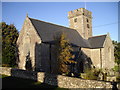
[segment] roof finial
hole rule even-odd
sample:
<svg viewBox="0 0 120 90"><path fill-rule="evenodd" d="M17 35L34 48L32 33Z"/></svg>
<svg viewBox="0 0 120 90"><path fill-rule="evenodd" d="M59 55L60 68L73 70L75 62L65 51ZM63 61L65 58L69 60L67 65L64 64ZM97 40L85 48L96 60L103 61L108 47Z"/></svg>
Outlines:
<svg viewBox="0 0 120 90"><path fill-rule="evenodd" d="M86 10L86 0L84 1L85 7Z"/></svg>
<svg viewBox="0 0 120 90"><path fill-rule="evenodd" d="M26 17L28 17L28 13L26 13Z"/></svg>
<svg viewBox="0 0 120 90"><path fill-rule="evenodd" d="M108 31L107 34L108 35L110 36L110 33Z"/></svg>

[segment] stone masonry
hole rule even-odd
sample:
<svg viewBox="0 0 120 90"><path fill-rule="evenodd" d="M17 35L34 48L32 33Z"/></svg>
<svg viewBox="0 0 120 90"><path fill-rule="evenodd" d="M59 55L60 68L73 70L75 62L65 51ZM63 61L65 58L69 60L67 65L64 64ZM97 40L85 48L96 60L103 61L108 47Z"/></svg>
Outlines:
<svg viewBox="0 0 120 90"><path fill-rule="evenodd" d="M30 79L42 82L42 83L46 83L52 85L58 86L62 88L82 88L91 89L89 88L93 89L98 88L103 88L105 90L105 89L109 89L112 90L109 88L112 88L111 82L98 81L94 80L86 80L78 78L64 76L60 75L50 74L42 72L28 71L19 69L15 69L4 67L0 67L0 74L3 74L16 77ZM120 86L120 84L118 84L118 89Z"/></svg>
<svg viewBox="0 0 120 90"><path fill-rule="evenodd" d="M87 39L92 36L92 12L89 11L83 8L81 8L71 11L68 12L69 26L71 28L73 28L77 30L83 38Z"/></svg>

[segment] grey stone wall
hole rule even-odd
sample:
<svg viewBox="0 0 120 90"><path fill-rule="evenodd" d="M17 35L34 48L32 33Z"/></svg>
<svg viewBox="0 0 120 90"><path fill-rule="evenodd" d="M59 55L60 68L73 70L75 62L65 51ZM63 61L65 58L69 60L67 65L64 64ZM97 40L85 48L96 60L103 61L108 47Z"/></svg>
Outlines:
<svg viewBox="0 0 120 90"><path fill-rule="evenodd" d="M30 79L42 82L42 83L46 83L52 85L58 86L64 88L112 88L112 86L110 82L99 81L93 80L86 80L78 78L69 77L60 75L50 74L42 72L28 71L19 69L15 69L3 67L0 67L0 74L4 74L6 75L13 76L17 77ZM120 83L118 86L120 87Z"/></svg>
<svg viewBox="0 0 120 90"><path fill-rule="evenodd" d="M35 66L36 62L35 61L36 56L35 55L35 46L36 44L40 44L41 42L41 40L37 32L31 22L29 18L30 17L26 17L25 21L24 22L23 26L20 32L20 34L17 41L18 48L19 54L19 60L18 65L19 69L24 69L25 71L26 67L25 69L26 61L26 57L29 51L30 53L31 62L32 66L32 69L35 70L35 67L38 66L38 65ZM38 56L37 58L39 58Z"/></svg>
<svg viewBox="0 0 120 90"><path fill-rule="evenodd" d="M4 67L0 67L0 74L2 74L6 75L11 76L11 69L13 68Z"/></svg>
<svg viewBox="0 0 120 90"><path fill-rule="evenodd" d="M101 58L100 54L101 56L100 48L96 49L91 49L91 57L93 64L95 67L100 69L101 67Z"/></svg>
<svg viewBox="0 0 120 90"><path fill-rule="evenodd" d="M115 64L114 59L115 61L114 54L114 47L112 43L112 40L111 40L108 32L106 39L104 43L104 48L102 50L102 55L103 63L102 61L103 65L102 68L106 68L109 69L113 68ZM109 61L109 65L108 63Z"/></svg>

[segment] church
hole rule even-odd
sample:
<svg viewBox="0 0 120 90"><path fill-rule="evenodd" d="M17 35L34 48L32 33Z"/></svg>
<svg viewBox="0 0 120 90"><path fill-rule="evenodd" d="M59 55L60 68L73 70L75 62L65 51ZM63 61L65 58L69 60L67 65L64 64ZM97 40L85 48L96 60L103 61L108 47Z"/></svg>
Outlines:
<svg viewBox="0 0 120 90"><path fill-rule="evenodd" d="M56 73L58 72L56 68L57 67L57 63L55 49L55 37L57 37L61 35L59 34L65 33L66 37L66 40L69 40L69 42L71 45L73 49L74 59L77 63L75 64L73 68L75 69L74 71L78 73L83 73L86 68L92 68L92 67L100 69L110 69L114 67L114 47L111 39L109 33L105 34L106 35L93 36L92 33L92 12L89 11L84 8L81 8L71 11L68 12L69 27L62 26L47 22L31 18L27 15L25 19L17 41L18 49L19 60L18 63L18 68L21 69L27 70L26 65L30 60L31 64L31 70L36 71L51 73L57 74Z"/></svg>

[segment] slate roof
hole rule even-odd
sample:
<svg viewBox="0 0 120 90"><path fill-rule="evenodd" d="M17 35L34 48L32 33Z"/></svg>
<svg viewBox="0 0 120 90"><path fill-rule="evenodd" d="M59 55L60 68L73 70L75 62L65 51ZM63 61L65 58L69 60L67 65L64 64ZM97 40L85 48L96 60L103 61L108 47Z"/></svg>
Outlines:
<svg viewBox="0 0 120 90"><path fill-rule="evenodd" d="M99 36L94 36L89 38L88 40L91 46L91 48L102 48L106 37L108 35L101 35Z"/></svg>
<svg viewBox="0 0 120 90"><path fill-rule="evenodd" d="M53 39L58 36L62 33L65 33L66 35L66 39L69 40L70 43L76 46L79 46L83 48L102 48L106 37L108 35L95 36L91 37L87 40L82 38L80 34L74 29L73 29L66 27L58 25L43 21L31 18L29 18L31 21L36 30L41 38L42 42L52 42L56 39Z"/></svg>
<svg viewBox="0 0 120 90"><path fill-rule="evenodd" d="M59 35L64 32L66 35L66 39L69 40L70 43L74 45L86 48L90 48L90 45L88 41L82 38L78 32L76 30L62 26L50 23L35 19L31 18L29 18L31 21L36 30L41 38L42 41L45 42L49 42L54 41L54 37L58 36Z"/></svg>

